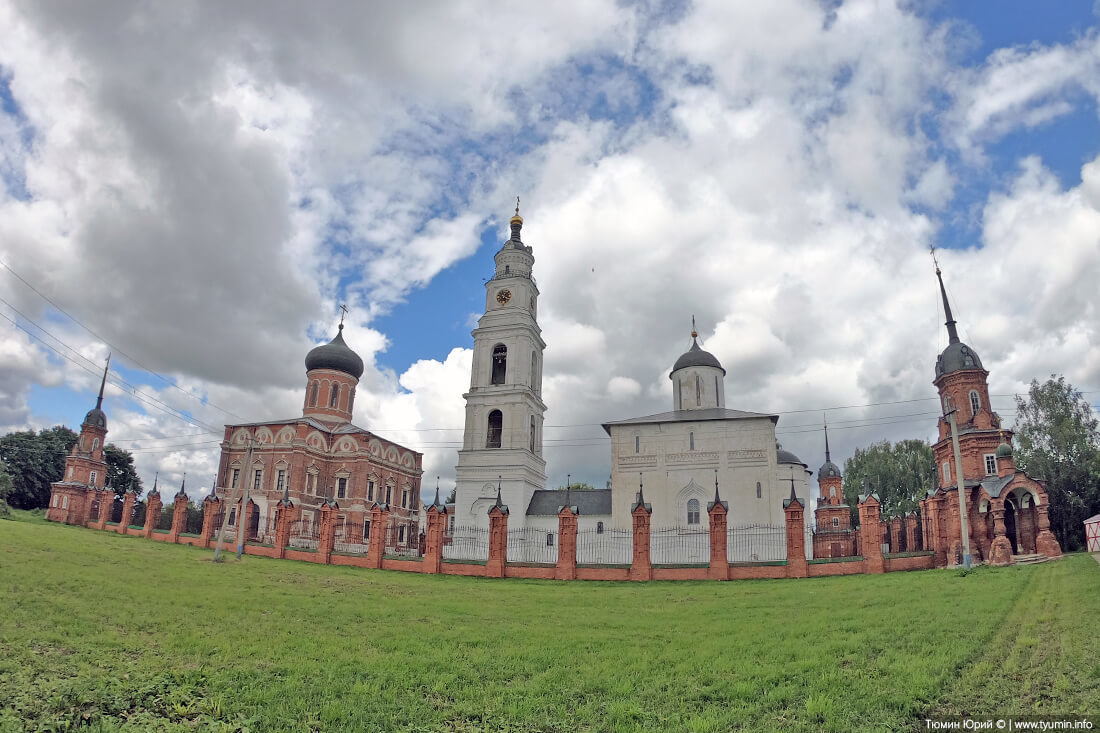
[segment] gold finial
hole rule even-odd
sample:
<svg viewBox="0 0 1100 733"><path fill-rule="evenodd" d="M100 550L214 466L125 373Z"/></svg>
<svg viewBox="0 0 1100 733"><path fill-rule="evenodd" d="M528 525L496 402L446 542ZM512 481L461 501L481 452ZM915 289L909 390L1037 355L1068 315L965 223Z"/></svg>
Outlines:
<svg viewBox="0 0 1100 733"><path fill-rule="evenodd" d="M517 195L516 200L515 214L510 220L513 225L518 223L522 224L523 219L519 212L520 204L520 197Z"/></svg>
<svg viewBox="0 0 1100 733"><path fill-rule="evenodd" d="M695 316L692 314L692 328L691 335L693 339L696 339L698 335L696 328Z"/></svg>

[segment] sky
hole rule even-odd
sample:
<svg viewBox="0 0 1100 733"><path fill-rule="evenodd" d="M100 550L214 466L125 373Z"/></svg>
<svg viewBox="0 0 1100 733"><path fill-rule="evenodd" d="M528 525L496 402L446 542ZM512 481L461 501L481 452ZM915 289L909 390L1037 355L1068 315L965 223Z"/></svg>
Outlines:
<svg viewBox="0 0 1100 733"><path fill-rule="evenodd" d="M544 340L545 454L550 487L571 479L602 486L610 474L610 445L600 423L672 409L669 367L688 346L693 315L704 346L722 361L729 407L780 415L777 438L816 471L825 458L821 422L827 418L835 463L876 441L934 437L938 410L932 370L947 339L930 250L935 247L961 335L987 367L994 408L1012 425L1015 394L1055 373L1100 400L1100 34L1093 0L974 2L508 2L328 3L266 2L0 2L0 432L79 424L94 403L104 360L113 353L105 402L111 441L133 452L140 478L205 496L215 472L223 425L300 415L308 349L333 337L343 303L349 307L344 337L366 362L355 405L354 423L424 453L424 494L453 487L475 324L517 194L535 259Z"/></svg>

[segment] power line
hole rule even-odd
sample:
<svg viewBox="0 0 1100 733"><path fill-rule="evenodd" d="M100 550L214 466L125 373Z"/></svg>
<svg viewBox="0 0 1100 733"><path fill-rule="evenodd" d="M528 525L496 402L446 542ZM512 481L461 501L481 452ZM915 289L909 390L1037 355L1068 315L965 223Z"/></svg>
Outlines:
<svg viewBox="0 0 1100 733"><path fill-rule="evenodd" d="M0 259L0 265L27 287L45 300L56 309L93 336L120 354L137 367L159 378L173 388L190 397L238 419L245 419L233 413L180 387L171 380L155 371L145 366L124 351L108 341L63 308L20 275L5 262Z"/></svg>

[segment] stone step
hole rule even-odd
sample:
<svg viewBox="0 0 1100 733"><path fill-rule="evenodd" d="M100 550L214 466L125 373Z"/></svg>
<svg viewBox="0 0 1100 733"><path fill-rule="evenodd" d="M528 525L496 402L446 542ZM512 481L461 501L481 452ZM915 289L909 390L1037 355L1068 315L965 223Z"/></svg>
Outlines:
<svg viewBox="0 0 1100 733"><path fill-rule="evenodd" d="M1014 555L1013 558L1015 564L1034 564L1046 562L1050 559L1044 554L1038 554Z"/></svg>

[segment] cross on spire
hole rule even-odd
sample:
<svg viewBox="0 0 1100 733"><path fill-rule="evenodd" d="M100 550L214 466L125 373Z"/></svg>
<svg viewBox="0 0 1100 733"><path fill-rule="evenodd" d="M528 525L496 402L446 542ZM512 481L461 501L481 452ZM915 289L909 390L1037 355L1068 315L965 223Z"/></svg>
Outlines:
<svg viewBox="0 0 1100 733"><path fill-rule="evenodd" d="M342 330L345 315L347 314L349 310L345 304L341 304L340 307L341 312L340 323L340 327Z"/></svg>
<svg viewBox="0 0 1100 733"><path fill-rule="evenodd" d="M827 426L827 420L824 412L823 415L824 432L825 440L825 445L826 461L831 463L830 451L828 439Z"/></svg>
<svg viewBox="0 0 1100 733"><path fill-rule="evenodd" d="M517 194L516 200L515 215L519 215L520 202L520 198Z"/></svg>
<svg viewBox="0 0 1100 733"><path fill-rule="evenodd" d="M692 326L691 335L694 341L698 335L696 327L696 322L694 314L692 316Z"/></svg>
<svg viewBox="0 0 1100 733"><path fill-rule="evenodd" d="M933 258L935 265L935 270L939 284L943 304L946 318L945 324L947 328L949 336L949 342L953 344L960 341L957 331L956 322L953 317L944 286L940 269L935 254L935 248L930 246L930 252Z"/></svg>
<svg viewBox="0 0 1100 733"><path fill-rule="evenodd" d="M97 400L96 407L97 410L101 409L103 400L106 379L108 374L111 357L111 353L109 353L106 362Z"/></svg>

